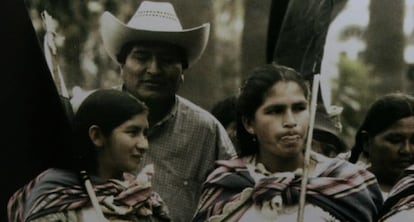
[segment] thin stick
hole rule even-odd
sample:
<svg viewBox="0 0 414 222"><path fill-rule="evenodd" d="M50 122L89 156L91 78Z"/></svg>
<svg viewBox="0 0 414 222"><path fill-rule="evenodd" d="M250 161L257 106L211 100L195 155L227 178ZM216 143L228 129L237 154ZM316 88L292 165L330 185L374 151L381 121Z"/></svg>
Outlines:
<svg viewBox="0 0 414 222"><path fill-rule="evenodd" d="M320 78L320 74L316 74L318 75L314 75L312 87L312 96L310 106L310 122L309 126L306 146L305 153L303 171L302 179L301 184L301 188L298 213L297 221L299 222L303 222L304 220L304 210L306 198L306 187L308 180L310 160L310 152L312 143L314 123L315 121L315 116L317 104L317 97L319 88Z"/></svg>
<svg viewBox="0 0 414 222"><path fill-rule="evenodd" d="M44 51L45 58L52 75L52 77L55 83L58 94L66 98L69 98L69 94L60 68L58 62L57 53L56 38L57 34L56 32L57 26L54 21L51 15L49 15L45 9L41 14L42 19L46 30L43 43Z"/></svg>
<svg viewBox="0 0 414 222"><path fill-rule="evenodd" d="M108 221L105 217L99 204L99 202L93 189L91 182L87 173L85 172L87 171L82 171L80 172L86 188L88 195L90 198L92 205L95 210L96 213L99 220L100 221Z"/></svg>

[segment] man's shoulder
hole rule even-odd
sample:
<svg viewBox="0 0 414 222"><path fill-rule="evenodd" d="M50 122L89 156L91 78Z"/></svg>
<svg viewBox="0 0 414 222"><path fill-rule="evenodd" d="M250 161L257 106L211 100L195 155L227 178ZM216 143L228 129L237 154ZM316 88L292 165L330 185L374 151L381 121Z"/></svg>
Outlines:
<svg viewBox="0 0 414 222"><path fill-rule="evenodd" d="M194 111L195 112L207 112L208 114L208 111L198 105L187 99L181 96L177 95L177 99L179 106L181 106L183 108Z"/></svg>
<svg viewBox="0 0 414 222"><path fill-rule="evenodd" d="M206 122L217 124L218 122L211 113L194 103L187 99L180 96L177 96L178 105L179 107L179 111L181 112L188 117L196 118Z"/></svg>

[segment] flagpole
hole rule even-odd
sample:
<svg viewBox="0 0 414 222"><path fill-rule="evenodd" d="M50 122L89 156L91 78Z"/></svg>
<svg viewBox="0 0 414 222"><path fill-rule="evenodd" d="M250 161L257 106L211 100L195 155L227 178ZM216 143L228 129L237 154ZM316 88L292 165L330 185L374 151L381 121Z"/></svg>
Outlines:
<svg viewBox="0 0 414 222"><path fill-rule="evenodd" d="M41 14L41 15L46 31L44 38L43 47L46 60L48 66L51 71L52 77L55 83L59 95L69 99L69 94L65 84L63 76L57 60L57 49L55 41L56 33L56 25L53 20L52 16L48 14L48 13L45 9Z"/></svg>
<svg viewBox="0 0 414 222"><path fill-rule="evenodd" d="M304 221L304 210L306 199L306 187L308 180L309 171L310 163L310 153L312 144L313 132L317 103L318 93L320 81L320 73L313 76L312 90L311 95L312 95L311 99L310 108L310 121L307 138L305 153L303 171L300 194L298 214L297 221L302 222Z"/></svg>

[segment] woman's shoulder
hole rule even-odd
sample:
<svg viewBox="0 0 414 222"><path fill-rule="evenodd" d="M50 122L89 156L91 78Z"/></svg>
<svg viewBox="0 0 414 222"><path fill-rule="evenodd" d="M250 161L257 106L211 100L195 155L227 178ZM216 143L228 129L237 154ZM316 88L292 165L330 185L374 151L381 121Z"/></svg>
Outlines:
<svg viewBox="0 0 414 222"><path fill-rule="evenodd" d="M81 183L80 178L80 176L74 172L62 169L55 168L51 168L44 171L37 176L31 183L37 187L39 186L46 187L45 189L49 189L54 187L57 186L61 187L62 186L70 186L77 185Z"/></svg>
<svg viewBox="0 0 414 222"><path fill-rule="evenodd" d="M215 162L216 166L214 170L210 173L206 180L207 183L211 183L221 178L228 176L234 176L239 174L242 172L247 172L247 162L246 158L232 158L234 159L224 160L218 160Z"/></svg>
<svg viewBox="0 0 414 222"><path fill-rule="evenodd" d="M217 160L216 163L217 168L222 167L228 168L231 169L242 168L246 168L246 164L248 161L249 157L237 157L239 158L235 158L226 160Z"/></svg>
<svg viewBox="0 0 414 222"><path fill-rule="evenodd" d="M402 173L398 181L393 187L389 193L388 197L385 201L382 208L381 215L384 219L384 221L389 221L388 218L398 219L402 215L407 215L409 214L414 215L414 165L412 165L405 169ZM396 220L389 220L392 221L398 221Z"/></svg>
<svg viewBox="0 0 414 222"><path fill-rule="evenodd" d="M49 194L54 194L55 191L61 188L76 183L72 182L77 178L74 178L74 174L68 171L59 169L48 169L40 173L40 174L18 190L14 194L10 199L8 205L8 209L11 216L11 221L14 221L15 218L26 218L27 215L31 215L34 208L40 204L45 203L42 201L50 199L46 198ZM50 201L54 201L51 198Z"/></svg>
<svg viewBox="0 0 414 222"><path fill-rule="evenodd" d="M368 171L365 167L351 163L344 159L337 157L332 157L334 158L324 156L315 152L311 153L311 158L317 161L318 165L316 170L317 174L326 176L335 177L341 177L350 176L354 177L361 176L368 178L375 178L374 174Z"/></svg>

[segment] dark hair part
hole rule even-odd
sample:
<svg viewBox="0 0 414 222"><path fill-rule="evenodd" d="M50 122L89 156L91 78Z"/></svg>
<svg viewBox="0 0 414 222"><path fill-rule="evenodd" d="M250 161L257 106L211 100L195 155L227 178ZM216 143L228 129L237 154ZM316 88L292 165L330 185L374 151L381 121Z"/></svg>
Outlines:
<svg viewBox="0 0 414 222"><path fill-rule="evenodd" d="M109 137L115 128L121 125L136 115L149 111L146 105L128 93L113 89L102 89L94 92L87 97L81 104L75 115L73 124L74 128L74 148L73 146L74 157L77 165L74 170L95 170L97 163L96 157L97 155L95 146L89 136L89 128L93 125L98 125L104 137Z"/></svg>
<svg viewBox="0 0 414 222"><path fill-rule="evenodd" d="M367 157L369 157L369 153L366 151L364 151L364 147L365 139L364 134L368 134L368 138L372 138L384 131L390 127L399 120L407 117L414 116L414 97L406 94L400 93L391 93L381 97L374 102L370 107L368 111L362 124L358 130L355 136L355 143L353 147L352 146L351 157L349 158L349 162L356 163L361 153Z"/></svg>
<svg viewBox="0 0 414 222"><path fill-rule="evenodd" d="M126 60L126 59L128 55L134 47L143 43L148 43L146 42L152 43L148 41L133 41L125 44L123 46L119 52L116 56L117 60L120 64L125 64ZM188 68L188 62L187 55L185 51L182 47L178 46L177 45L177 49L179 49L179 53L181 57L181 62L183 70Z"/></svg>
<svg viewBox="0 0 414 222"><path fill-rule="evenodd" d="M216 117L222 125L226 128L231 122L236 121L236 104L237 100L236 96L229 96L231 97L227 97L224 99L219 101L215 104L211 110L212 115Z"/></svg>
<svg viewBox="0 0 414 222"><path fill-rule="evenodd" d="M255 140L254 136L247 132L243 125L242 117L246 118L249 120L253 120L257 109L262 105L270 90L277 82L296 82L303 91L305 98L309 99L309 88L307 83L301 75L293 69L284 66L273 64L267 64L255 68L250 75L244 82L240 90L237 102L237 137L240 147L240 157L256 154L259 150L258 143L253 140Z"/></svg>

